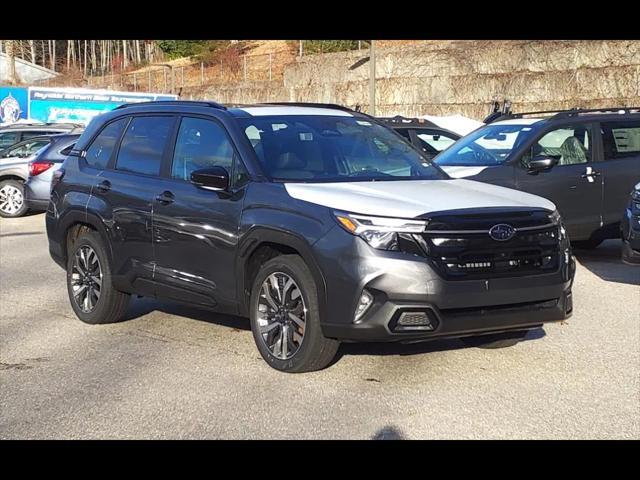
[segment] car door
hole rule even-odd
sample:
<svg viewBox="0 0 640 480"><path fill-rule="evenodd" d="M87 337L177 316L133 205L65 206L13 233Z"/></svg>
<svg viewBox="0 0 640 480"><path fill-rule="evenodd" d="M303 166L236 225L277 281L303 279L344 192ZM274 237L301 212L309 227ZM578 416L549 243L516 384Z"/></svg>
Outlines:
<svg viewBox="0 0 640 480"><path fill-rule="evenodd" d="M171 160L167 163L163 179L156 185L153 211L154 241L157 263L154 277L160 293L166 296L204 305L223 307L236 304L235 271L235 258L244 188L248 176L224 127L214 119L194 116L181 117ZM230 173L231 187L229 191L214 191L197 186L190 181L191 171L214 166L224 167Z"/></svg>
<svg viewBox="0 0 640 480"><path fill-rule="evenodd" d="M601 127L603 146L603 161L597 165L597 170L602 173L604 189L603 196L603 224L617 226L628 202L628 198L636 183L640 182L640 119L636 115L636 120L601 122ZM614 228L614 234L619 230Z"/></svg>
<svg viewBox="0 0 640 480"><path fill-rule="evenodd" d="M594 160L595 155L594 124L578 123L571 125L563 125L546 131L539 136L516 163L516 187L520 190L542 196L554 202L562 217L570 237L574 240L585 240L601 226L602 192L602 177ZM557 164L548 170L540 171L531 171L528 164L530 159L537 156L557 158Z"/></svg>
<svg viewBox="0 0 640 480"><path fill-rule="evenodd" d="M92 191L92 204L100 203L104 222L109 226L112 233L111 245L113 256L112 272L126 284L131 286L139 293L152 295L156 293L152 283L155 261L152 236L152 214L153 200L157 187L163 157L176 117L169 115L141 115L131 117L124 129L123 135L110 160L107 168L98 173ZM87 152L88 159L93 155L100 156L103 145L92 146Z"/></svg>

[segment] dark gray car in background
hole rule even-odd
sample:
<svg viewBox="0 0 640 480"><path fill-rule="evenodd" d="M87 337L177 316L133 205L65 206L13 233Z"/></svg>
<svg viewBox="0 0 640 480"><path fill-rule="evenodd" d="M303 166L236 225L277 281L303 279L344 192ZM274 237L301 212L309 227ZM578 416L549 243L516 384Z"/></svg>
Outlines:
<svg viewBox="0 0 640 480"><path fill-rule="evenodd" d="M627 107L595 110L578 109L554 112L536 112L505 115L467 135L437 156L433 161L451 176L503 186L538 195L550 200L556 205L564 220L573 246L580 248L595 248L606 238L619 238L621 213L627 205L629 193L640 180L640 109Z"/></svg>
<svg viewBox="0 0 640 480"><path fill-rule="evenodd" d="M81 134L64 134L51 137L51 143L47 146L39 151L29 163L29 177L24 186L24 194L28 210L37 211L46 211L49 202L51 182L54 173L58 171L64 161L74 146Z"/></svg>

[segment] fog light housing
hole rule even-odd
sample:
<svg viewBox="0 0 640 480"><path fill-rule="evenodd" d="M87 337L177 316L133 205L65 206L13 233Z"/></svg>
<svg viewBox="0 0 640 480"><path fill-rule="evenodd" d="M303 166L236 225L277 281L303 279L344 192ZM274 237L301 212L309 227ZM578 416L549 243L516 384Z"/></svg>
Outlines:
<svg viewBox="0 0 640 480"><path fill-rule="evenodd" d="M427 310L428 311L406 311L401 313L395 325L394 331L431 331L435 329L436 323L437 321L433 315L433 313Z"/></svg>
<svg viewBox="0 0 640 480"><path fill-rule="evenodd" d="M371 293L364 289L361 294L355 312L354 321L359 321L362 317L368 310L372 304L374 299Z"/></svg>

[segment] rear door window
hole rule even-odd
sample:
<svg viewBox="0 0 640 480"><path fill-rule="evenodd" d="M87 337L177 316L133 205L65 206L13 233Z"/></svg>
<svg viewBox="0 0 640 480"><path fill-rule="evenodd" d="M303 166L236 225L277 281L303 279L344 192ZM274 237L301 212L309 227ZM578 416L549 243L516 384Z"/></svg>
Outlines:
<svg viewBox="0 0 640 480"><path fill-rule="evenodd" d="M91 145L86 151L85 159L88 164L94 168L103 169L107 166L115 147L121 136L123 130L129 119L130 118L123 118L107 125L94 140Z"/></svg>
<svg viewBox="0 0 640 480"><path fill-rule="evenodd" d="M47 139L40 139L39 140L27 141L22 142L17 146L9 151L8 155L9 157L24 158L28 157L34 154L39 150L50 143Z"/></svg>
<svg viewBox="0 0 640 480"><path fill-rule="evenodd" d="M0 148L5 148L10 146L18 142L19 140L19 133L17 132L2 132L4 133L0 133Z"/></svg>
<svg viewBox="0 0 640 480"><path fill-rule="evenodd" d="M159 175L164 149L171 132L175 118L168 116L142 116L133 118L127 128L119 150L115 169L146 175Z"/></svg>

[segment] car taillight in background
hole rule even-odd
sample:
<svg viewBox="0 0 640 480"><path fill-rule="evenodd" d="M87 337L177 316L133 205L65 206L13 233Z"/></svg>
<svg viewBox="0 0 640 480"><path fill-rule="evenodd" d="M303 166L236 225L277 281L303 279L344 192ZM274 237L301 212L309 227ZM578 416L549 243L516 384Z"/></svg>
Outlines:
<svg viewBox="0 0 640 480"><path fill-rule="evenodd" d="M43 161L34 161L29 164L29 172L30 176L36 176L51 168L54 164L53 162Z"/></svg>

